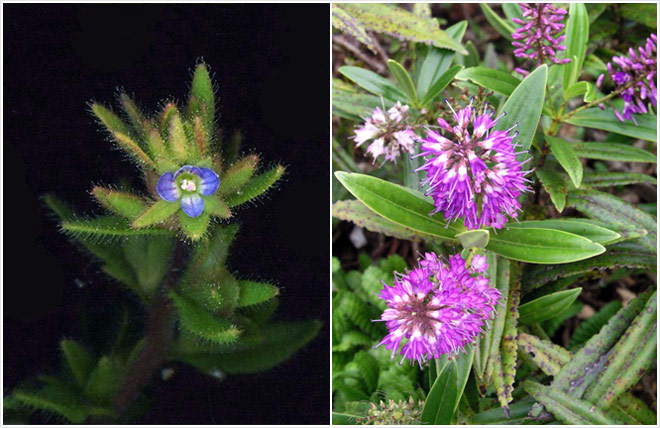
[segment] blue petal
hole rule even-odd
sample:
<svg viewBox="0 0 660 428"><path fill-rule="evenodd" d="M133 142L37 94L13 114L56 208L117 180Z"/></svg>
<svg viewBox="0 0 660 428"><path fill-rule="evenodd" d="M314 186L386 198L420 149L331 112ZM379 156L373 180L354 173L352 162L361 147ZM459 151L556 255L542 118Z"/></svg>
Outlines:
<svg viewBox="0 0 660 428"><path fill-rule="evenodd" d="M202 174L201 173L199 168L189 165L184 165L174 174L174 178L177 178L181 173L185 172L192 173L198 175Z"/></svg>
<svg viewBox="0 0 660 428"><path fill-rule="evenodd" d="M207 196L211 195L218 189L219 185L219 178L217 174L212 170L204 167L199 167L200 173L199 191L202 195Z"/></svg>
<svg viewBox="0 0 660 428"><path fill-rule="evenodd" d="M202 214L204 206L204 202L201 196L197 194L193 194L184 196L181 200L181 207L184 212L190 217L198 217Z"/></svg>
<svg viewBox="0 0 660 428"><path fill-rule="evenodd" d="M160 177L157 183L157 191L161 198L169 202L173 202L178 200L181 196L180 190L176 184L174 177L172 172L167 172Z"/></svg>

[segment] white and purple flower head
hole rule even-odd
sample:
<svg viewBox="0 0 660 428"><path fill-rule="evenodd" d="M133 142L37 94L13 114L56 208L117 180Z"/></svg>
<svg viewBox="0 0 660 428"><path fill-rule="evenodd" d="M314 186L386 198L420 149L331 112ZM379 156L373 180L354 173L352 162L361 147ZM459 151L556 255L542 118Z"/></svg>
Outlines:
<svg viewBox="0 0 660 428"><path fill-rule="evenodd" d="M379 156L384 155L386 160L395 162L402 152L414 153L414 144L417 138L413 130L407 123L407 114L409 107L398 102L386 112L377 107L374 109L371 116L366 118L363 126L355 130L355 137L356 147L358 147L367 141L372 140L374 141L368 146L367 151L374 159L374 163Z"/></svg>
<svg viewBox="0 0 660 428"><path fill-rule="evenodd" d="M213 170L203 167L197 167L189 165L184 165L174 173L168 171L159 178L156 188L159 195L163 200L170 202L180 201L180 205L185 214L191 217L198 217L202 214L204 207L204 201L202 196L210 196L219 188L219 177Z"/></svg>
<svg viewBox="0 0 660 428"><path fill-rule="evenodd" d="M657 74L657 38L656 34L651 34L644 46L638 48L638 52L631 47L628 52L628 56L613 57L611 62L607 64L608 73L616 85L618 90L622 88L621 96L625 102L622 115L618 110L614 110L616 117L621 121L632 120L637 126L637 122L633 114L644 114L648 112L647 104L650 102L654 108L657 104L657 89L655 85L655 78ZM601 74L597 81L597 87L601 86L604 75ZM613 62L618 69L614 69Z"/></svg>
<svg viewBox="0 0 660 428"><path fill-rule="evenodd" d="M404 274L395 273L394 286L385 285L379 297L387 302L387 307L380 320L386 323L389 333L377 346L385 345L386 349L392 349L392 359L397 351L405 359L416 361L420 364L432 358L437 358L444 354L456 355L469 344L473 344L486 325L486 320L494 317L495 307L501 298L500 292L489 285L489 279L482 274L487 268L485 256L476 255L468 268L460 254L453 255L447 260L440 260L435 253L427 253L419 262L418 267Z"/></svg>
<svg viewBox="0 0 660 428"><path fill-rule="evenodd" d="M512 44L515 48L514 53L517 57L536 61L537 66L542 64L546 59L556 64L565 64L571 62L569 58L561 59L557 57L557 52L567 49L561 42L565 39L564 35L556 37L564 27L560 22L566 14L566 10L559 8L547 3L530 4L526 3L520 3L523 19L512 18L513 22L522 25L511 35L514 40ZM517 72L525 76L530 72L521 68L515 68Z"/></svg>
<svg viewBox="0 0 660 428"><path fill-rule="evenodd" d="M442 118L437 119L440 127L448 134L448 138L428 128L426 139L421 139L422 144L419 156L430 156L425 164L417 169L426 171L426 177L421 184L428 187L426 194L432 196L436 209L429 214L443 212L449 222L462 218L468 230L491 226L497 229L502 228L507 221L506 215L516 219L520 205L517 199L521 193L531 190L526 184L530 181L524 177L531 171L524 171L521 166L529 160L521 163L515 157L522 152L516 152L512 140L517 136L517 132L511 132L515 126L507 130L493 130L500 117L493 118L486 105L479 116L471 104L457 111L445 100L452 111L456 125L452 127Z"/></svg>

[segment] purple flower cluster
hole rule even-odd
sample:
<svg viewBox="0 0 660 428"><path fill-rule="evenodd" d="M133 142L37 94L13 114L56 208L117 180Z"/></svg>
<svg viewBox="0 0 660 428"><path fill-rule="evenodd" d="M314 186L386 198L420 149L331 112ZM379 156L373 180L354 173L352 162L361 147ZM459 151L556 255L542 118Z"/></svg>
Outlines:
<svg viewBox="0 0 660 428"><path fill-rule="evenodd" d="M491 226L497 229L502 228L507 221L505 214L513 218L517 217L520 205L517 199L521 193L532 190L525 184L530 181L524 177L531 171L523 171L522 164L515 158L518 154L512 141L518 132L511 133L514 127L507 130L492 130L499 118L492 118L493 112L486 112L487 105L479 116L471 104L456 111L449 105L457 124L452 127L442 118L438 119L439 126L448 133L449 139L428 128L426 139L421 139L422 144L419 156L431 156L418 170L426 170L426 178L421 182L422 186L429 186L426 194L432 196L436 208L430 215L442 211L449 222L464 217L464 224L470 230Z"/></svg>
<svg viewBox="0 0 660 428"><path fill-rule="evenodd" d="M628 56L613 57L607 65L608 72L618 89L624 88L621 95L625 102L622 115L618 110L614 109L615 114L619 121L630 120L637 124L634 114L643 114L648 112L647 105L649 101L655 107L657 103L657 89L654 82L657 74L657 37L654 33L647 40L645 46L639 47L637 52L631 47L628 52ZM597 87L601 86L604 75L600 75L597 81ZM618 69L613 68L612 61Z"/></svg>
<svg viewBox="0 0 660 428"><path fill-rule="evenodd" d="M413 130L407 123L407 114L409 107L398 102L385 113L378 107L375 108L371 116L365 119L365 124L361 127L355 130L355 135L356 147L358 147L368 140L374 140L367 148L367 153L371 154L375 161L380 155L385 155L385 160L396 162L402 151L410 153L414 153L414 144L417 138Z"/></svg>
<svg viewBox="0 0 660 428"><path fill-rule="evenodd" d="M522 16L526 19L512 18L513 22L522 25L511 35L514 40L511 44L515 47L514 54L519 58L524 58L536 61L538 67L546 59L558 64L565 64L571 62L569 58L560 59L556 56L558 51L562 51L567 48L560 44L564 39L564 35L557 37L565 25L559 23L567 12L563 9L556 7L551 4L543 3L536 4L520 3L523 12ZM521 68L517 68L514 70L525 76L530 72Z"/></svg>
<svg viewBox="0 0 660 428"><path fill-rule="evenodd" d="M452 256L446 261L440 260L435 253L427 253L419 262L418 267L404 274L395 274L394 285L384 287L379 297L387 302L387 307L379 321L385 321L390 333L376 346L385 345L386 349L392 349L392 359L397 351L406 359L416 361L420 364L432 358L437 358L444 354L455 355L469 344L474 343L486 324L487 319L494 317L494 308L501 298L500 292L495 288L490 287L488 278L482 275L487 267L485 256L475 255L470 267L466 267L466 261L458 254Z"/></svg>

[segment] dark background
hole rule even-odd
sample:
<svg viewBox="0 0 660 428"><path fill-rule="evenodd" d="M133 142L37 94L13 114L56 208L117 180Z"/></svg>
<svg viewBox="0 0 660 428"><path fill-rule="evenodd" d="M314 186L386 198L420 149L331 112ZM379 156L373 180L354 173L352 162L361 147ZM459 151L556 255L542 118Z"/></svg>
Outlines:
<svg viewBox="0 0 660 428"><path fill-rule="evenodd" d="M220 125L226 132L239 128L244 134L243 150L260 154L264 163L283 162L289 170L279 187L257 206L246 207L236 215L242 226L228 265L245 278L272 280L282 287L278 318L291 320L320 319L325 324L319 336L289 361L268 372L250 376L231 376L220 382L183 365L172 365L176 372L168 382L157 380L151 388L152 408L138 423L151 424L298 424L329 423L329 257L328 228L329 174L328 5L32 5L4 4L4 161L3 165L4 259L4 394L28 377L59 370L59 341L63 338L96 338L99 344L105 342L109 323L117 318L117 304L131 297L119 284L104 277L90 257L57 231L56 223L39 198L52 192L86 214L102 212L87 194L94 184L117 184L123 178L137 186L136 169L107 141L85 106L91 99L115 105L116 88L121 85L151 114L167 96L185 101L192 69L201 56L215 74ZM32 422L58 422L39 414ZM81 312L86 315L88 329L81 328Z"/></svg>

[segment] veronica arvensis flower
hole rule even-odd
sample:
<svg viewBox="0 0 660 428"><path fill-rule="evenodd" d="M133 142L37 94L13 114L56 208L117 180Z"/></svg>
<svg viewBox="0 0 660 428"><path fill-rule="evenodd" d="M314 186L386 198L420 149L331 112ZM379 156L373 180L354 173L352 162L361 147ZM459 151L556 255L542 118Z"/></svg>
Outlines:
<svg viewBox="0 0 660 428"><path fill-rule="evenodd" d="M530 181L524 177L531 171L523 171L522 164L515 157L522 152L516 152L513 141L518 132L512 132L515 127L505 130L493 130L500 117L492 118L493 112L487 112L487 104L480 115L469 105L456 111L447 103L452 111L456 125L452 127L442 118L438 119L439 127L446 132L447 138L430 129L427 130L427 137L422 141L420 156L427 156L427 162L417 169L426 171L426 177L421 184L428 187L426 194L432 196L436 209L429 214L443 212L448 221L454 221L460 218L464 218L464 225L470 230L491 226L497 229L502 228L507 221L507 215L516 219L520 205L517 199L521 193L531 190L526 184Z"/></svg>
<svg viewBox="0 0 660 428"><path fill-rule="evenodd" d="M502 295L496 288L490 287L488 278L482 275L487 267L484 256L476 256L468 268L464 259L458 254L452 256L446 261L440 259L433 253L426 253L419 263L418 267L404 274L395 274L394 285L389 287L386 283L379 297L387 302L387 307L379 321L384 321L390 333L376 346L385 345L386 349L392 349L392 359L397 351L405 359L421 364L429 359L445 354L455 355L468 345L474 343L486 324L486 320L494 316L494 309Z"/></svg>
<svg viewBox="0 0 660 428"><path fill-rule="evenodd" d="M157 192L162 199L169 202L173 202L180 201L180 205L185 214L191 217L197 217L202 214L204 207L204 201L202 196L210 196L219 188L219 177L213 170L203 167L197 167L189 165L185 165L180 168L175 173L167 172L160 177L157 183Z"/></svg>
<svg viewBox="0 0 660 428"><path fill-rule="evenodd" d="M402 152L413 153L416 140L416 136L412 127L407 123L409 106L397 102L395 105L385 112L378 107L374 109L371 116L365 119L365 123L359 128L355 130L355 136L356 148L368 141L372 141L366 150L374 159L374 163L379 156L384 155L386 161L390 161L395 162Z"/></svg>

